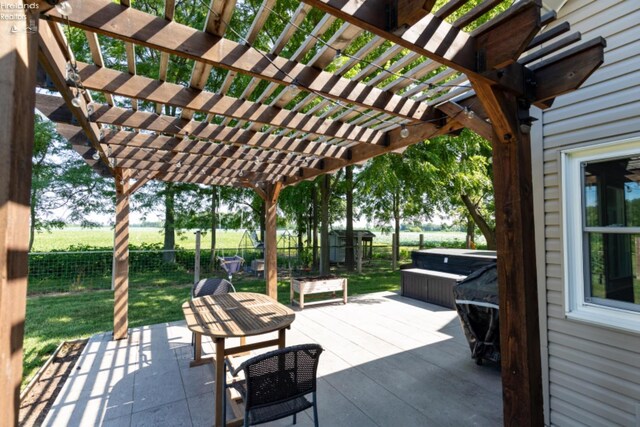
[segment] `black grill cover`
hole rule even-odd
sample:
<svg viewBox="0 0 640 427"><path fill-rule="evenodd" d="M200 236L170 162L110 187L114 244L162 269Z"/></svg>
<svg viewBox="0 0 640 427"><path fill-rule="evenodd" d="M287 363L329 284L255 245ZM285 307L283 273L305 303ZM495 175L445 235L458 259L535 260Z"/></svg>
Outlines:
<svg viewBox="0 0 640 427"><path fill-rule="evenodd" d="M456 308L466 337L468 341L473 359L480 365L483 359L500 362L499 304L498 285L496 264L494 263L474 272L454 287L454 297L456 301Z"/></svg>

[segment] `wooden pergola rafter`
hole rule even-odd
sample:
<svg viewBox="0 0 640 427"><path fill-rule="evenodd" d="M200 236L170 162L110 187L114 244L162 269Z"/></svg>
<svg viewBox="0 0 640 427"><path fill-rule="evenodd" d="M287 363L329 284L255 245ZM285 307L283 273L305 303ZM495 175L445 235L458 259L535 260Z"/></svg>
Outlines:
<svg viewBox="0 0 640 427"><path fill-rule="evenodd" d="M150 179L253 188L266 203L266 266L267 294L276 297L276 205L281 189L431 138L469 128L492 142L498 243L505 423L511 425L542 425L539 349L529 134L531 105L547 109L559 95L576 89L603 61L604 40L598 38L582 43L565 23L543 31L556 14L542 12L540 0L521 0L501 14L493 13L502 1L484 0L469 9L465 0L450 0L434 10L435 0L306 0L294 9L290 18L274 15L278 0L265 0L239 41L237 29L230 27L236 5L234 0L203 0L209 7L203 29L176 23L176 1L166 0L161 17L145 13L127 0L68 0L74 11L66 18L52 7L61 0L8 0L13 3L37 5L29 14L32 22L40 20L38 33L27 43L2 43L1 80L11 87L16 113L5 116L4 121L31 116L34 104L57 124L58 130L97 172L115 178L116 206L114 339L127 337L128 198ZM10 283L26 284L26 272L20 276L0 274L1 333L0 356L13 353L13 337L21 328L7 332L4 327L25 312L7 308ZM16 161L1 171L0 207L13 199L28 204L28 189L11 176L19 170L28 171L30 165L18 149L6 154ZM77 62L78 79L73 80L76 62L60 27L67 24L84 30L92 63ZM126 72L111 69L102 54L98 36L116 39L125 44ZM159 51L159 75L140 76L135 47ZM168 81L171 56L195 61L187 85ZM284 19L282 32L267 50L255 46L269 18ZM24 100L15 94L34 93L36 51L41 70L37 84L60 93L59 97L40 94ZM11 123L0 127L17 144L31 144L30 136ZM21 272L25 257L9 257L0 251L0 264ZM20 374L2 372L0 390L14 390ZM4 399L0 412L17 421L17 400ZM20 215L20 208L0 209L0 225ZM1 236L4 247L11 247L22 235L15 233ZM224 76L216 86L210 77L213 72ZM95 94L101 94L106 103L94 102ZM497 15L478 25L486 14ZM170 109L180 112L177 117L166 114ZM292 45L293 34L303 41Z"/></svg>

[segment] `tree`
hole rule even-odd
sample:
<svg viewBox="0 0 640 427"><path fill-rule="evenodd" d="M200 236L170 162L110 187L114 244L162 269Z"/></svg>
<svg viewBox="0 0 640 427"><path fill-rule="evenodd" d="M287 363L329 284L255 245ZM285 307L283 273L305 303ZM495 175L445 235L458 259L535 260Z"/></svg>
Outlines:
<svg viewBox="0 0 640 427"><path fill-rule="evenodd" d="M345 168L345 182L346 216L346 229L345 236L346 240L345 255L345 265L348 271L353 271L355 262L354 249L353 241L354 241L353 219L354 215L353 208L354 183L353 170L353 166L349 166Z"/></svg>
<svg viewBox="0 0 640 427"><path fill-rule="evenodd" d="M491 145L487 140L468 130L464 130L459 136L443 136L424 143L424 147L430 152L429 157L431 164L438 169L438 191L432 192L432 197L442 211L456 213L464 222L470 217L484 236L489 249L495 249L495 227L491 155Z"/></svg>
<svg viewBox="0 0 640 427"><path fill-rule="evenodd" d="M413 219L429 217L436 206L430 199L436 170L426 157L429 153L425 151L421 143L407 149L403 155L393 153L387 154L371 159L357 177L361 182L361 187L357 195L357 199L363 214L378 225L386 225L392 221L396 239L395 243L397 251L395 255L399 257L399 243L400 223L402 219Z"/></svg>
<svg viewBox="0 0 640 427"><path fill-rule="evenodd" d="M314 227L313 216L313 211L315 184L314 182L305 181L295 186L285 188L281 193L278 201L278 205L284 216L287 221L295 223L295 228L298 235L298 242L297 242L299 254L304 251L304 246L312 246L312 232ZM304 238L306 233L306 240Z"/></svg>

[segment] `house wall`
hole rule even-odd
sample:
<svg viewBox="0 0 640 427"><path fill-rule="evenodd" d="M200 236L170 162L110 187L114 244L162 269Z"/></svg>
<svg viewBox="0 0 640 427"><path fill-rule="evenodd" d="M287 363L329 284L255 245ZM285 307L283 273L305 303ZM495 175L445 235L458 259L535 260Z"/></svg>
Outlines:
<svg viewBox="0 0 640 427"><path fill-rule="evenodd" d="M542 119L532 134L534 183L538 235L539 276L542 306L541 310L543 362L546 400L546 422L552 425L571 426L578 425L607 426L613 425L640 426L640 333L628 332L567 319L565 315L565 278L563 258L562 194L576 189L561 188L560 150L640 137L640 0L569 0L559 12L557 22L569 21L573 31L580 31L585 41L600 35L606 38L605 63L576 91L558 98L552 108L540 113Z"/></svg>

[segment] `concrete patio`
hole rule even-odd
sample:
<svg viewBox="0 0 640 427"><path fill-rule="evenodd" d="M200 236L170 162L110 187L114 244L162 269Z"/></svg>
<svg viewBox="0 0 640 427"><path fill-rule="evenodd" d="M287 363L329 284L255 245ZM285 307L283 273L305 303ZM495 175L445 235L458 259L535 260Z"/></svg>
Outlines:
<svg viewBox="0 0 640 427"><path fill-rule="evenodd" d="M494 426L502 424L502 401L499 369L494 365L477 366L472 359L455 311L405 298L393 293L385 292L350 298L349 303L310 307L298 312L286 339L288 345L310 342L319 342L326 350L320 358L318 392L320 424L326 426L424 426L463 425ZM214 417L214 374L212 365L189 368L191 354L191 335L182 321L132 329L128 340L118 342L110 341L110 333L100 334L91 338L76 367L61 391L44 424L48 426L212 426ZM298 426L313 425L310 410L298 417ZM292 418L288 418L273 425L290 425ZM205 341L204 350L212 352L210 341Z"/></svg>

